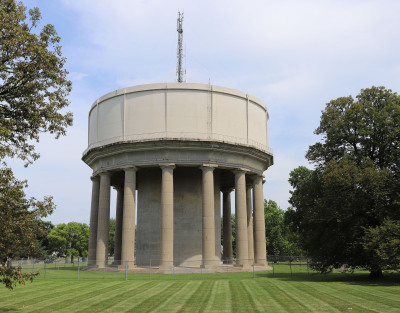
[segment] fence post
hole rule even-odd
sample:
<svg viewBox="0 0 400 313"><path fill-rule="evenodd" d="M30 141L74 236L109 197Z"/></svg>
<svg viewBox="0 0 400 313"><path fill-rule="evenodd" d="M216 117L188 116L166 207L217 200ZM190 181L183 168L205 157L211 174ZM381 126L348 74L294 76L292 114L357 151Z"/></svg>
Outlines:
<svg viewBox="0 0 400 313"><path fill-rule="evenodd" d="M255 277L255 272L254 265L254 261L253 263L253 280Z"/></svg>
<svg viewBox="0 0 400 313"><path fill-rule="evenodd" d="M307 272L309 276L309 268L308 255L306 261L307 259Z"/></svg>
<svg viewBox="0 0 400 313"><path fill-rule="evenodd" d="M57 280L59 276L59 264L57 264Z"/></svg>
<svg viewBox="0 0 400 313"><path fill-rule="evenodd" d="M103 280L105 277L105 267L103 267Z"/></svg>
<svg viewBox="0 0 400 313"><path fill-rule="evenodd" d="M149 278L151 281L151 259L150 257L149 266Z"/></svg>
<svg viewBox="0 0 400 313"><path fill-rule="evenodd" d="M80 260L78 257L78 281L80 277Z"/></svg>
<svg viewBox="0 0 400 313"><path fill-rule="evenodd" d="M201 280L203 280L203 278L202 267L200 267L201 271Z"/></svg>
<svg viewBox="0 0 400 313"><path fill-rule="evenodd" d="M274 276L274 268L275 262L273 260L273 278Z"/></svg>
<svg viewBox="0 0 400 313"><path fill-rule="evenodd" d="M292 261L291 263L292 260L290 256L289 260L290 264L290 271L292 277Z"/></svg>
<svg viewBox="0 0 400 313"><path fill-rule="evenodd" d="M229 269L228 264L226 265L227 271L227 279L229 279L229 275L228 277L229 273Z"/></svg>
<svg viewBox="0 0 400 313"><path fill-rule="evenodd" d="M46 264L44 261L44 278L46 278Z"/></svg>
<svg viewBox="0 0 400 313"><path fill-rule="evenodd" d="M125 265L125 280L127 280L127 274L128 264L128 260L126 260Z"/></svg>
<svg viewBox="0 0 400 313"><path fill-rule="evenodd" d="M173 264L173 278L175 281L175 267Z"/></svg>

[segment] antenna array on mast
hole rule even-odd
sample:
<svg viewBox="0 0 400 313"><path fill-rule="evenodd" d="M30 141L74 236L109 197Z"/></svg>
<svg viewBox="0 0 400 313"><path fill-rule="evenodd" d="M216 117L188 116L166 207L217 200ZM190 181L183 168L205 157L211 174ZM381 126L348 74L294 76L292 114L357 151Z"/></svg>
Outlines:
<svg viewBox="0 0 400 313"><path fill-rule="evenodd" d="M177 58L177 67L176 71L177 77L177 82L185 82L184 74L185 75L186 74L186 70L184 67L183 60L184 56L183 51L183 22L184 16L183 12L178 11L177 27L178 37Z"/></svg>

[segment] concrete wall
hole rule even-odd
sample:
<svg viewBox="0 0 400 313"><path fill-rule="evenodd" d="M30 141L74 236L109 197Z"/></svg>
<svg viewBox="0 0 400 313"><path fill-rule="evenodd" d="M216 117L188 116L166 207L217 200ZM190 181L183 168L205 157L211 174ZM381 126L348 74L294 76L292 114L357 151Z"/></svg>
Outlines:
<svg viewBox="0 0 400 313"><path fill-rule="evenodd" d="M148 140L166 138L204 140L216 140L238 144L254 146L264 151L268 150L267 127L268 114L265 105L259 100L242 92L222 87L198 84L187 84L172 83L168 84L154 84L139 86L118 90L99 98L93 105L89 114L89 134L88 149L118 142Z"/></svg>
<svg viewBox="0 0 400 313"><path fill-rule="evenodd" d="M200 168L186 167L178 167L174 169L174 259L175 265L194 266L200 266L202 257L202 174ZM142 168L138 173L138 200L136 250L136 258L138 266L149 265L149 259L152 258L152 265L158 265L160 254L160 211L161 189L161 169L157 168ZM220 189L220 181L218 172L214 172L215 192L215 246L216 260L220 260L221 248L221 224Z"/></svg>

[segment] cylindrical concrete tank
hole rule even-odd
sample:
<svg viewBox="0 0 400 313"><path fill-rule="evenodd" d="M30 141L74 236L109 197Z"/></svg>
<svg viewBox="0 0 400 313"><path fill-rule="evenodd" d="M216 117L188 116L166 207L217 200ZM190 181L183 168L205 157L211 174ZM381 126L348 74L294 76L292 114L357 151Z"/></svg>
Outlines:
<svg viewBox="0 0 400 313"><path fill-rule="evenodd" d="M215 265L221 258L220 222L221 218L220 193L235 189L246 190L236 184L252 185L273 162L272 153L268 146L268 112L264 104L254 97L236 90L210 85L182 83L163 83L129 87L112 92L95 101L89 112L88 146L83 155L83 159L93 170L94 180L106 172L113 186L120 190L126 189L125 172L128 167L137 172L135 186L138 192L137 213L136 265L146 265L150 262L163 268L171 264ZM254 249L258 256L240 255L250 260L266 263L259 239L254 241ZM92 204L91 216L98 216L102 209L95 200ZM97 230L97 238L105 238L104 230ZM88 254L95 256L93 243ZM260 234L260 221L254 222ZM213 196L209 191L208 184L212 184ZM135 249L132 247L115 247L119 249ZM169 199L165 192L174 192ZM124 221L125 225L132 225L132 221ZM168 184L163 177L171 177ZM239 217L248 214L240 211ZM102 185L97 180L93 186ZM245 232L239 229L239 237ZM251 235L246 228L246 237ZM244 266L249 262L238 262ZM97 266L101 266L101 262L96 261ZM168 214L173 214L172 220Z"/></svg>

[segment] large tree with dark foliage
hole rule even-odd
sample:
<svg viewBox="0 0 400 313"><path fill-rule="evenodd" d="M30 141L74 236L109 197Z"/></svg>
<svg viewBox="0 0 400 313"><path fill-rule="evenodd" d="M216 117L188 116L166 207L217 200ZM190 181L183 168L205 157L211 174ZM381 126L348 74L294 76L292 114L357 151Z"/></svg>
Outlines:
<svg viewBox="0 0 400 313"><path fill-rule="evenodd" d="M66 127L72 125L72 114L60 112L69 105L67 97L71 89L71 83L67 78L67 72L64 68L65 60L62 56L60 43L60 39L52 25L45 25L38 30L41 15L38 8L30 9L28 17L25 8L21 2L13 0L0 0L0 157L2 176L0 183L0 222L1 234L0 255L1 259L0 280L9 288L28 279L32 279L35 273L22 275L19 270L8 267L5 263L7 257L12 257L17 248L21 247L21 242L29 247L34 240L31 235L34 223L38 219L51 213L55 206L49 196L40 202L26 199L23 189L27 182L16 180L11 169L7 168L4 158L8 157L21 159L28 165L38 158L39 154L35 152L34 141L38 142L40 133L47 132L54 134L56 138L66 133Z"/></svg>
<svg viewBox="0 0 400 313"><path fill-rule="evenodd" d="M351 96L339 98L328 103L322 113L320 125L314 133L322 136L322 141L310 146L306 155L307 159L316 165L313 171L300 166L291 172L289 181L293 188L290 202L295 209L291 217L294 225L301 236L304 247L312 259L313 267L323 272L347 265L350 269L365 268L369 270L372 277L382 277L382 270L393 269L393 256L385 258L385 234L391 229L392 243L398 242L400 210L400 96L384 87L372 87L361 91L355 101Z"/></svg>

